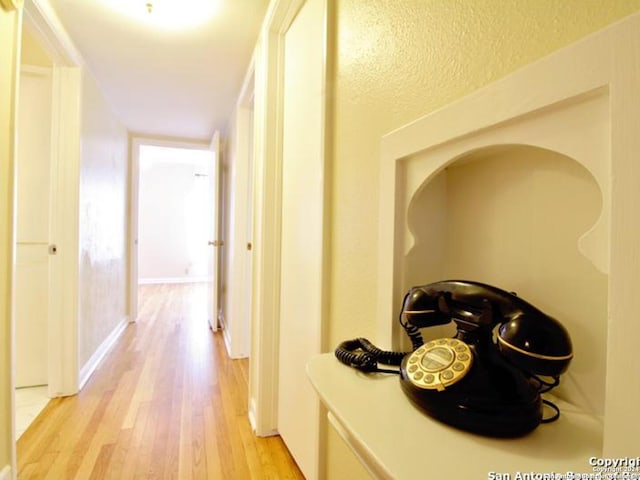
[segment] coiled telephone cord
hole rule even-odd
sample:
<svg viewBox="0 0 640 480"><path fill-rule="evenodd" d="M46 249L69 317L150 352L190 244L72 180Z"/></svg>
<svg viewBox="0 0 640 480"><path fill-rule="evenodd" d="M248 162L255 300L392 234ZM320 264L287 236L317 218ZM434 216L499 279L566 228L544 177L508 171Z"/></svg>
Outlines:
<svg viewBox="0 0 640 480"><path fill-rule="evenodd" d="M372 344L367 338L357 338L352 340L348 340L339 344L334 353L337 359L344 364L364 372L390 373L399 374L399 370L383 369L377 367L379 363L387 365L399 366L402 360L409 352L385 351ZM403 321L402 312L399 316L399 322L405 330L412 343L412 350L415 350L424 344L422 336L418 328L404 321ZM404 297L406 299L409 294Z"/></svg>
<svg viewBox="0 0 640 480"><path fill-rule="evenodd" d="M393 373L398 374L398 370L384 369L378 367L379 363L387 365L399 366L406 352L400 352L386 351L377 347L365 338L358 338L343 342L336 348L335 353L336 358L344 364L362 371L367 372Z"/></svg>

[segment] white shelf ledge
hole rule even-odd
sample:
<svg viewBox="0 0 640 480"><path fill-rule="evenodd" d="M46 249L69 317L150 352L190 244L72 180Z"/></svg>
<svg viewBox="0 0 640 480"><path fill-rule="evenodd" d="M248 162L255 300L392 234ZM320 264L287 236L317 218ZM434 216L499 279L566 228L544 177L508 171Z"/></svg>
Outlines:
<svg viewBox="0 0 640 480"><path fill-rule="evenodd" d="M366 375L340 364L332 354L322 354L312 358L307 365L307 373L321 400L329 412L329 420L374 478L387 479L438 478L493 479L515 479L517 472L554 473L567 474L565 472L594 473L588 458L602 456L603 419L580 412L573 406L554 398L563 413L557 422L541 425L526 437L515 439L495 439L464 432L435 421L415 408L401 390L397 375ZM491 472L510 476L489 476Z"/></svg>

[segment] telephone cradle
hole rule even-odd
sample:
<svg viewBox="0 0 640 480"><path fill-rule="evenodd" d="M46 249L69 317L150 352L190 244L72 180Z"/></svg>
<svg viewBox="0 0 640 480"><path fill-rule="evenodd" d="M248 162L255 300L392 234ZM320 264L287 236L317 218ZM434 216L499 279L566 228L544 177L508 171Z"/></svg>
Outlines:
<svg viewBox="0 0 640 480"><path fill-rule="evenodd" d="M540 424L557 420L560 409L540 395L559 385L560 375L566 371L573 356L569 334L562 324L514 294L486 284L464 280L449 280L411 288L404 298L399 320L412 342L413 352L388 352L379 349L363 338L342 342L334 353L342 363L366 372L399 373L401 388L414 405L429 416L457 428L483 435L498 437L517 437L529 433ZM441 338L424 342L420 329L452 322L458 330L453 338ZM543 405L547 405L556 413L548 418L543 418ZM380 368L379 364L399 366L399 370Z"/></svg>

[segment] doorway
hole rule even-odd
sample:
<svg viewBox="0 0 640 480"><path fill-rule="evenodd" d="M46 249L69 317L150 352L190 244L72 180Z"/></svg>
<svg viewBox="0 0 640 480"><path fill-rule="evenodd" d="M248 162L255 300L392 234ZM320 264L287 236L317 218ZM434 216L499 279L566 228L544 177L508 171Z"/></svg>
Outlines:
<svg viewBox="0 0 640 480"><path fill-rule="evenodd" d="M306 0L283 35L283 50L282 79L284 87L282 101L282 171L281 196L282 206L280 274L280 296L278 386L278 431L308 480L324 478L323 444L324 428L319 399L307 379L305 367L311 356L322 352L328 306L327 295L327 220L326 179L329 171L325 160L326 148L326 59L325 55L327 4L326 0Z"/></svg>
<svg viewBox="0 0 640 480"><path fill-rule="evenodd" d="M208 179L208 165L211 154L206 150L188 150L148 145L143 145L140 150L139 207L139 233L138 284L183 283L206 281L211 277L209 257L210 251L207 245L210 221L208 200L211 196Z"/></svg>
<svg viewBox="0 0 640 480"><path fill-rule="evenodd" d="M198 144L183 144L150 140L135 139L133 152L131 198L131 236L132 240L131 257L131 318L135 319L139 310L137 290L139 285L160 284L201 283L206 294L208 307L207 318L213 330L217 326L214 299L217 295L217 268L216 247L217 217L218 149L215 141L209 146Z"/></svg>
<svg viewBox="0 0 640 480"><path fill-rule="evenodd" d="M49 379L48 369L49 309L50 230L51 192L51 128L52 76L51 67L27 65L21 67L18 113L16 228L15 299L15 376L16 398L16 435L18 439L49 401L48 389Z"/></svg>
<svg viewBox="0 0 640 480"><path fill-rule="evenodd" d="M27 29L23 27L17 112L17 133L15 275L14 285L15 291L15 357L14 370L16 439L20 437L49 401L51 346L50 280L53 270L51 230L54 199L55 164L52 159L53 71L53 62L46 51Z"/></svg>

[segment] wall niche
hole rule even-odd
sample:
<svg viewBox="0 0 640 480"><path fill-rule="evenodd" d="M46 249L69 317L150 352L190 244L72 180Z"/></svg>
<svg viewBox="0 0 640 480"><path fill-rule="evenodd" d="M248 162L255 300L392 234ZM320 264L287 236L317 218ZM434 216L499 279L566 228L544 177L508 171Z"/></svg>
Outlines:
<svg viewBox="0 0 640 480"><path fill-rule="evenodd" d="M466 279L491 284L516 293L545 312L561 321L570 332L574 346L575 357L556 394L591 414L602 415L604 410L607 328L607 276L579 251L579 239L592 229L601 214L602 196L596 180L587 169L570 157L547 149L525 145L498 145L478 149L462 154L420 186L409 202L406 221L413 240L404 257L402 285L406 288L445 279ZM422 330L426 339L453 334L453 326Z"/></svg>

